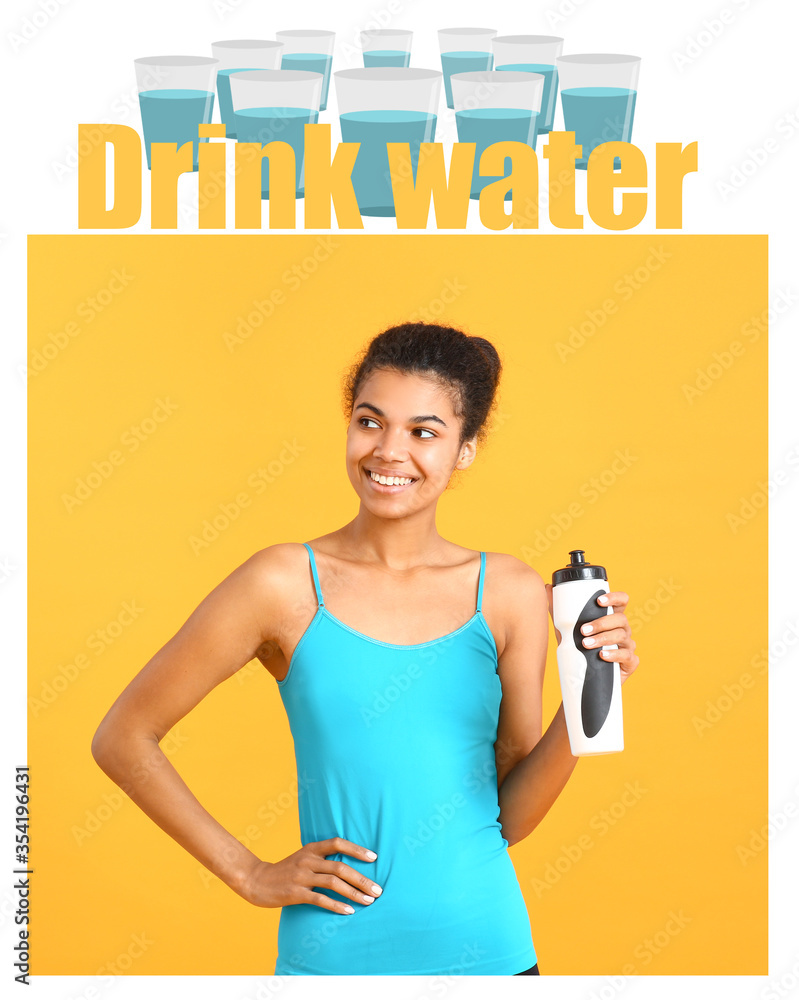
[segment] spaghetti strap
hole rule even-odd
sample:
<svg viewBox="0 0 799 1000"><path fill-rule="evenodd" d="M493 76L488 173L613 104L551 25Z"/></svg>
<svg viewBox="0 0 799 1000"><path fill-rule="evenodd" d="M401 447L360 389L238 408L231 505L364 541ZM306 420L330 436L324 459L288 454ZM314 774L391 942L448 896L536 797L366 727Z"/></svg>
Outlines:
<svg viewBox="0 0 799 1000"><path fill-rule="evenodd" d="M486 561L485 552L480 552L481 560L481 564L480 568L478 589L476 613L481 611L485 566Z"/></svg>
<svg viewBox="0 0 799 1000"><path fill-rule="evenodd" d="M315 559L313 551L308 543L302 543L308 551L310 558L310 562L317 599L319 607L324 607L324 602L319 581Z"/></svg>

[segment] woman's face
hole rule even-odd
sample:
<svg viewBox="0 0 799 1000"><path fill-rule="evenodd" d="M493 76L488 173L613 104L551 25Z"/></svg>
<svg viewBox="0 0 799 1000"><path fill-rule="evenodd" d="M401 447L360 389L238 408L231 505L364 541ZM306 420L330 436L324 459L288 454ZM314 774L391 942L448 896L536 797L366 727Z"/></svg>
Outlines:
<svg viewBox="0 0 799 1000"><path fill-rule="evenodd" d="M449 397L432 380L385 370L375 372L365 381L355 401L347 435L346 461L348 476L361 500L373 512L382 516L397 516L407 514L433 503L446 488L454 469L467 469L475 455L475 440L464 443L459 449L461 422L454 414ZM382 485L372 473L401 478L399 484Z"/></svg>

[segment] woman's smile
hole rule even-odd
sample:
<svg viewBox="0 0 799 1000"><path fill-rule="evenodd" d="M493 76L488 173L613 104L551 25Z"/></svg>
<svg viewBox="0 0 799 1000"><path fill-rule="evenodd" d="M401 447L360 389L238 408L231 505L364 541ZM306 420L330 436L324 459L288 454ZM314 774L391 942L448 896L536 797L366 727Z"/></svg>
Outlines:
<svg viewBox="0 0 799 1000"><path fill-rule="evenodd" d="M386 483L381 482L377 477L378 473L373 472L366 467L363 474L377 494L395 494L408 490L414 486L418 479L397 474L390 476L380 474L380 478L390 481Z"/></svg>

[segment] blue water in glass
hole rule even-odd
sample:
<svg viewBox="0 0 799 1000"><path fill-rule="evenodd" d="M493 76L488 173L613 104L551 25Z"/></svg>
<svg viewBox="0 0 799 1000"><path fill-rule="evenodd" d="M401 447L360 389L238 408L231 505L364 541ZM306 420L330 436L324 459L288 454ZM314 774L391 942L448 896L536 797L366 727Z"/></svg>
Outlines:
<svg viewBox="0 0 799 1000"><path fill-rule="evenodd" d="M567 88L561 92L565 130L575 132L575 142L582 145L582 157L576 161L576 167L586 170L588 158L595 147L607 141L619 141L630 142L637 91L627 89L606 87ZM615 168L620 169L620 159L615 157Z"/></svg>
<svg viewBox="0 0 799 1000"><path fill-rule="evenodd" d="M545 134L552 130L556 103L558 84L558 76L556 66L549 64L520 63L499 66L495 69L503 71L516 71L537 73L544 77L541 106L537 128L539 134Z"/></svg>
<svg viewBox="0 0 799 1000"><path fill-rule="evenodd" d="M390 142L409 142L413 177L415 181L421 142L434 142L437 117L433 114L401 110L380 110L347 113L339 117L343 142L361 142L352 174L352 181L361 216L396 216L386 144Z"/></svg>
<svg viewBox="0 0 799 1000"><path fill-rule="evenodd" d="M403 50L372 50L363 52L364 65L366 68L379 67L408 67L410 60L410 52Z"/></svg>
<svg viewBox="0 0 799 1000"><path fill-rule="evenodd" d="M505 173L495 176L479 176L479 164L481 155L488 146L501 141L520 141L535 149L537 113L527 109L503 108L491 108L457 111L455 116L459 142L474 142L476 147L470 199L478 199L484 187L507 175ZM505 196L505 200L510 200L513 194L509 191Z"/></svg>
<svg viewBox="0 0 799 1000"><path fill-rule="evenodd" d="M493 63L493 53L484 51L454 51L441 54L441 58L447 105L450 108L454 108L450 78L452 74L456 73L491 70Z"/></svg>
<svg viewBox="0 0 799 1000"><path fill-rule="evenodd" d="M234 112L234 126L238 142L260 142L262 146L272 141L281 141L289 143L295 151L295 162L296 197L304 197L304 125L318 123L318 114L315 110L303 108L260 107L243 109ZM269 161L265 156L262 161L262 198L269 198Z"/></svg>
<svg viewBox="0 0 799 1000"><path fill-rule="evenodd" d="M286 69L300 70L319 73L323 75L320 110L326 110L332 62L332 55L321 53L290 53L282 55L281 68Z"/></svg>
<svg viewBox="0 0 799 1000"><path fill-rule="evenodd" d="M234 73L243 72L262 67L237 67L219 70L217 76L217 91L219 103L220 118L221 122L226 124L226 138L237 139L232 125L233 119L233 109L229 76Z"/></svg>
<svg viewBox="0 0 799 1000"><path fill-rule="evenodd" d="M210 123L213 108L214 94L208 91L188 89L162 89L140 92L139 97L148 169L151 169L151 142L176 142L179 147L190 140L193 144L193 170L198 170L198 124Z"/></svg>

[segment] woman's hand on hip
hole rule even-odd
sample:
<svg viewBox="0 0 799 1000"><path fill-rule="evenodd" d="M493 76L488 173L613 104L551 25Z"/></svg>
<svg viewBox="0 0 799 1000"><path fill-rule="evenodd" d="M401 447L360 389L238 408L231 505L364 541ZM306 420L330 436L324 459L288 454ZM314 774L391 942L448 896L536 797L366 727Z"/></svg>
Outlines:
<svg viewBox="0 0 799 1000"><path fill-rule="evenodd" d="M301 903L306 903L339 913L350 913L354 910L346 903L314 890L318 888L330 889L349 899L364 905L370 905L382 891L374 882L342 861L328 860L327 855L342 853L367 861L372 861L367 848L339 837L335 837L317 842L310 842L297 851L280 861L273 863L260 861L250 872L238 890L241 896L255 905L266 907L279 907Z"/></svg>

